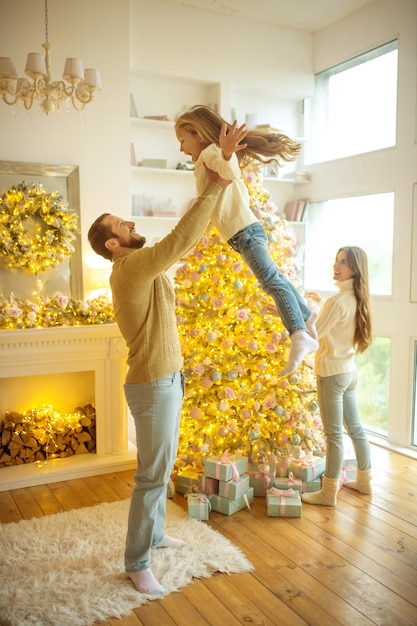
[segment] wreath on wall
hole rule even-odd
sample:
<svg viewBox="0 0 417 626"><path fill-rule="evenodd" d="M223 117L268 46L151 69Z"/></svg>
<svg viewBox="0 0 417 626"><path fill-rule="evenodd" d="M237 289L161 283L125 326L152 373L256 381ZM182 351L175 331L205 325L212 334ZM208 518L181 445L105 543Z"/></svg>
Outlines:
<svg viewBox="0 0 417 626"><path fill-rule="evenodd" d="M5 192L0 199L0 253L8 267L22 269L32 274L36 275L56 266L61 263L75 251L73 243L79 231L77 214L64 203L62 195L57 191L49 192L40 184L29 183L27 185L23 182ZM30 234L26 228L25 222L29 218L34 218Z"/></svg>

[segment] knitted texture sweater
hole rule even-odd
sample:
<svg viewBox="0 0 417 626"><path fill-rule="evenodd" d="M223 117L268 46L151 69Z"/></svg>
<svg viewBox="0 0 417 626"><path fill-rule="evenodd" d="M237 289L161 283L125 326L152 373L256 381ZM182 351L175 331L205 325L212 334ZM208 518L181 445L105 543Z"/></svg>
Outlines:
<svg viewBox="0 0 417 626"><path fill-rule="evenodd" d="M207 226L215 203L222 191L221 187L209 181L204 193L178 223L171 233L152 246L139 249L129 249L124 251L114 259L110 281L115 319L128 347L128 369L126 381L135 383L155 381L182 368L183 362L177 328L175 309L175 292L172 282L165 272L168 268L186 254L195 244L204 232Z"/></svg>
<svg viewBox="0 0 417 626"><path fill-rule="evenodd" d="M356 367L354 357L355 353L354 344L355 318L357 304L353 289L353 279L340 282L336 282L338 293L326 300L319 313L316 325L319 341L319 347L315 355L315 374L324 377L355 371Z"/></svg>
<svg viewBox="0 0 417 626"><path fill-rule="evenodd" d="M258 221L250 208L249 195L247 188L241 177L241 172L236 153L228 161L224 159L221 148L215 144L211 144L201 152L195 164L196 189L198 194L202 192L209 180L204 165L215 171L223 178L232 181L219 199L210 219L222 237L227 241L238 232L247 226Z"/></svg>

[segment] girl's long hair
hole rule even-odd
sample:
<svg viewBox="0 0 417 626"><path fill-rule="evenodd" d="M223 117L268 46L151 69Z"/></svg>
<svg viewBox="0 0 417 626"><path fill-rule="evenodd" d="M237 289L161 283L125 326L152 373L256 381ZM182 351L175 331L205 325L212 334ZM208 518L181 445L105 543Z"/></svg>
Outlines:
<svg viewBox="0 0 417 626"><path fill-rule="evenodd" d="M361 248L353 246L346 246L339 249L336 256L342 251L346 254L349 267L353 272L353 282L354 292L357 304L355 323L355 329L354 340L356 352L361 353L365 352L372 343L372 323L370 307L368 268L367 254Z"/></svg>
<svg viewBox="0 0 417 626"><path fill-rule="evenodd" d="M293 161L300 155L301 145L287 136L267 126L249 130L243 142L247 144L247 147L236 153L241 169L254 160L262 164L275 162L281 167L284 161ZM197 135L204 148L213 143L219 145L219 137L222 126L226 122L228 130L232 126L211 108L203 105L196 105L178 116L175 121L175 130L182 129Z"/></svg>

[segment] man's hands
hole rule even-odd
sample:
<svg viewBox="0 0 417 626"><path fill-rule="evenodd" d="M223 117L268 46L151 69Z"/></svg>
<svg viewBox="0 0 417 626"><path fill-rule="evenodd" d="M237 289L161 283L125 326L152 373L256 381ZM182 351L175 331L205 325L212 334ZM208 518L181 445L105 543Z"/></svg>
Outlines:
<svg viewBox="0 0 417 626"><path fill-rule="evenodd" d="M224 189L232 182L231 180L227 180L220 177L218 173L210 169L204 164L206 171L208 176L211 181L217 184Z"/></svg>
<svg viewBox="0 0 417 626"><path fill-rule="evenodd" d="M223 124L221 130L219 138L219 143L225 160L229 160L234 152L237 152L247 147L246 143L240 143L248 133L248 130L245 123L238 128L235 120L229 130L227 132L227 124Z"/></svg>

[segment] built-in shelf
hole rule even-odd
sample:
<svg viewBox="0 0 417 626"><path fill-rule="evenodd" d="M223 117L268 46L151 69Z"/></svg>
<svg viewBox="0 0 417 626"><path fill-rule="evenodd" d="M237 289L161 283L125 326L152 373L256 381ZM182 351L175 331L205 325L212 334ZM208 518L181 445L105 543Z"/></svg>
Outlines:
<svg viewBox="0 0 417 626"><path fill-rule="evenodd" d="M185 176L183 175L189 176L195 173L191 170L187 170L168 168L157 168L138 166L131 166L131 171L134 173L142 173L147 175L151 174L158 175L178 175Z"/></svg>

